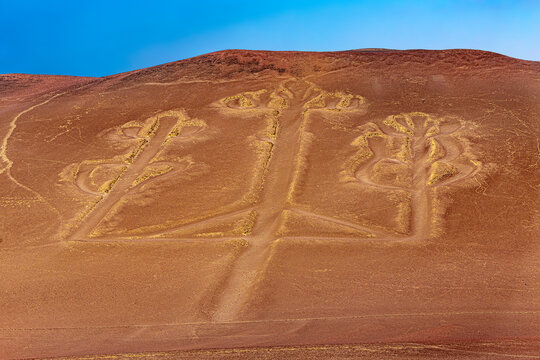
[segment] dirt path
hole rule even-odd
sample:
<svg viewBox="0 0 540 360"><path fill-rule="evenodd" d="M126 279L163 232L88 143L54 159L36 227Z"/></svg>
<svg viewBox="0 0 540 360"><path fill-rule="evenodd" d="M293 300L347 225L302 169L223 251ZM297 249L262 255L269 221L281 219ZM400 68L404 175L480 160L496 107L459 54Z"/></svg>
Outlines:
<svg viewBox="0 0 540 360"><path fill-rule="evenodd" d="M61 216L58 210L47 200L36 191L21 183L11 175L11 168L13 165L13 161L11 161L7 155L8 142L17 125L17 121L20 117L36 108L46 104L65 93L60 93L55 95L42 102L32 106L17 114L10 123L8 131L5 136L0 147L0 159L3 164L5 164L0 170L0 174L6 173L6 174L11 181L18 186L32 193L38 199L49 207L55 214L58 220L61 221Z"/></svg>
<svg viewBox="0 0 540 360"><path fill-rule="evenodd" d="M156 132L132 163L121 176L109 193L103 196L102 200L98 203L94 209L81 223L71 236L69 240L77 240L86 238L91 232L102 220L112 208L131 189L133 183L159 151L170 132L176 124L176 119L171 117L165 117L160 120L159 126Z"/></svg>
<svg viewBox="0 0 540 360"><path fill-rule="evenodd" d="M6 135L2 141L2 145L0 147L0 158L5 165L0 170L0 174L7 172L12 168L13 162L9 159L7 155L7 151L8 141L15 129L17 125L17 120L23 115L31 111L36 108L46 104L55 98L63 94L64 93L53 95L53 96L42 102L32 106L24 110L16 115L12 120L9 125L8 131ZM7 175L13 180L18 184L16 180L12 179L11 175Z"/></svg>
<svg viewBox="0 0 540 360"><path fill-rule="evenodd" d="M300 84L297 89L292 89L294 96L290 101L289 107L283 110L279 118L279 127L260 202L258 206L257 217L250 240L250 246L238 259L231 273L224 291L219 301L213 320L217 322L229 322L235 319L249 295L249 291L267 258L270 246L275 239L275 233L279 225L279 218L282 212L286 208L287 198L296 167L296 157L300 147L300 133L304 117L302 116L303 106L302 97L308 85Z"/></svg>
<svg viewBox="0 0 540 360"><path fill-rule="evenodd" d="M429 174L427 160L429 155L427 145L422 133L421 135L414 136L412 146L412 162L413 184L410 207L411 209L410 234L411 238L418 237L422 239L429 235L430 217L430 206L429 189L427 185Z"/></svg>

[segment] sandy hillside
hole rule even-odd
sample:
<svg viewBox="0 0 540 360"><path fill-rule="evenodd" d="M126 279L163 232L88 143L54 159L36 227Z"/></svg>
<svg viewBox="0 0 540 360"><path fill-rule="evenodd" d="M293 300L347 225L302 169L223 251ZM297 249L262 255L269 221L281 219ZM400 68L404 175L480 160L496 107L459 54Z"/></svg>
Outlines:
<svg viewBox="0 0 540 360"><path fill-rule="evenodd" d="M366 50L326 53L235 51L220 52L104 78L88 78L10 74L0 77L0 358L79 357L122 353L121 358L352 358L356 357L451 358L533 357L540 354L540 64L475 50L423 51Z"/></svg>

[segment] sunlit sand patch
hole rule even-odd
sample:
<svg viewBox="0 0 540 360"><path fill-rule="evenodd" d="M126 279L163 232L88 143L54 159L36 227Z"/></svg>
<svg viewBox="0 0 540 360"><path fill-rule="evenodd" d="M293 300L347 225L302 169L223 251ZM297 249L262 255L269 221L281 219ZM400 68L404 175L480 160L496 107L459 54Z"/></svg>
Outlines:
<svg viewBox="0 0 540 360"><path fill-rule="evenodd" d="M0 197L0 207L11 207L15 208L24 207L30 208L34 203L38 203L42 202L42 200L38 198L31 198L11 197Z"/></svg>

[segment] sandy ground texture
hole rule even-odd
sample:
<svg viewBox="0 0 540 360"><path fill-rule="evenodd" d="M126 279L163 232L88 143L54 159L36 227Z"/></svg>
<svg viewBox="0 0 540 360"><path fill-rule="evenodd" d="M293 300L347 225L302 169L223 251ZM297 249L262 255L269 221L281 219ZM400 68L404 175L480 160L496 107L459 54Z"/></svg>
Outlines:
<svg viewBox="0 0 540 360"><path fill-rule="evenodd" d="M9 74L0 77L0 358L153 358L158 359L299 358L533 358L540 354L540 64L475 50L424 51L362 50L328 53L276 52L230 50L103 78L87 78Z"/></svg>

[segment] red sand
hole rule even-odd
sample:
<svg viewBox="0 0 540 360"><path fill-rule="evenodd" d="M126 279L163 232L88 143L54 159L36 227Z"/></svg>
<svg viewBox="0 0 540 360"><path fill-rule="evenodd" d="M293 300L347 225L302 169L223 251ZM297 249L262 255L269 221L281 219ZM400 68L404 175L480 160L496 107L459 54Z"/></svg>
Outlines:
<svg viewBox="0 0 540 360"><path fill-rule="evenodd" d="M356 357L449 358L535 358L540 350L540 64L474 50L353 51L330 53L235 51L220 52L150 68L102 78L20 75L0 75L0 309L0 358L70 357L124 353L118 358L352 358Z"/></svg>

